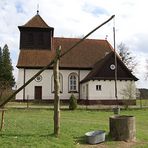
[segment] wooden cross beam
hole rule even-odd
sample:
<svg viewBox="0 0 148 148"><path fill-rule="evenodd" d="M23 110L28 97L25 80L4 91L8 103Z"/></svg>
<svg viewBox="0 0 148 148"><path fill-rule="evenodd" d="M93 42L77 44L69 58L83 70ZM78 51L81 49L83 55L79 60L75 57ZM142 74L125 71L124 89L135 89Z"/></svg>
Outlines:
<svg viewBox="0 0 148 148"><path fill-rule="evenodd" d="M0 130L1 132L4 126L4 117L5 111L8 109L3 109L5 108L1 109L0 110L2 112L1 121Z"/></svg>

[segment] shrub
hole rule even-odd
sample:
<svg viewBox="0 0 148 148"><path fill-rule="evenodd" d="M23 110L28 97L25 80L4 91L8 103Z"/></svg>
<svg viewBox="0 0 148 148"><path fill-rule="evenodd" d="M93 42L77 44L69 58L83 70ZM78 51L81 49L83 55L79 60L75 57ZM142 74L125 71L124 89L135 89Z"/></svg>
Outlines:
<svg viewBox="0 0 148 148"><path fill-rule="evenodd" d="M72 94L70 97L69 102L69 109L71 110L75 110L77 107L77 101L76 97Z"/></svg>

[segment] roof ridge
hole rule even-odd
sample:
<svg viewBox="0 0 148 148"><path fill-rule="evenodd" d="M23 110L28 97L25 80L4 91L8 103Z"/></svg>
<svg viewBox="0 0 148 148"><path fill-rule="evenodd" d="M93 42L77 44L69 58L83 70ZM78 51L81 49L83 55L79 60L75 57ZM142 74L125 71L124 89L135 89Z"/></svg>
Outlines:
<svg viewBox="0 0 148 148"><path fill-rule="evenodd" d="M79 40L83 38L75 38L75 37L52 37L56 39L73 39L73 40ZM93 40L93 41L95 40L98 41L99 40L99 41L106 41L105 39L94 39L92 38L93 39L87 38L85 40ZM107 41L108 42L108 41ZM110 46L111 46L111 45Z"/></svg>

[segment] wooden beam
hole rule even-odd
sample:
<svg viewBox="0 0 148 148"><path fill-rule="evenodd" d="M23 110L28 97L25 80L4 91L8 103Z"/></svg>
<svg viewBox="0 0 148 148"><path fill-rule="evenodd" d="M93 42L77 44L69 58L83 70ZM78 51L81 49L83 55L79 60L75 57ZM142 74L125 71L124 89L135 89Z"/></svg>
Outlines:
<svg viewBox="0 0 148 148"><path fill-rule="evenodd" d="M61 51L61 45L56 51L56 57L55 59L53 72L54 74L54 133L56 137L58 137L60 133L60 87L59 72L59 59Z"/></svg>

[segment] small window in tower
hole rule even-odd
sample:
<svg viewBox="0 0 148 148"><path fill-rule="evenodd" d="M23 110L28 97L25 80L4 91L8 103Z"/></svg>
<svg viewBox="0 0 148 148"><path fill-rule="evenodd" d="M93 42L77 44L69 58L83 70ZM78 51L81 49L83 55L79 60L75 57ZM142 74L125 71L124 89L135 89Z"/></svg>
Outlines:
<svg viewBox="0 0 148 148"><path fill-rule="evenodd" d="M96 89L97 91L101 91L102 90L102 86L100 85L96 85Z"/></svg>

